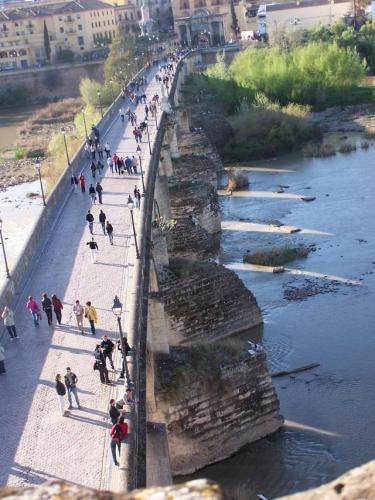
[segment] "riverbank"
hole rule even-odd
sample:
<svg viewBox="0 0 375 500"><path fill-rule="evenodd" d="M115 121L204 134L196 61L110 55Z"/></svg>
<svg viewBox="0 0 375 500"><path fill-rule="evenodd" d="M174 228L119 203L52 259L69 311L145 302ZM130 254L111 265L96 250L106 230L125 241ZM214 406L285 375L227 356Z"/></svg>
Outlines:
<svg viewBox="0 0 375 500"><path fill-rule="evenodd" d="M67 99L41 107L32 107L30 113L20 108L20 121L12 114L13 124L8 132L4 123L1 129L5 136L0 149L0 192L12 186L36 180L38 175L34 167L36 159L42 159L48 156L48 147L52 137L64 127L68 133L74 129L74 117L81 111L82 99Z"/></svg>

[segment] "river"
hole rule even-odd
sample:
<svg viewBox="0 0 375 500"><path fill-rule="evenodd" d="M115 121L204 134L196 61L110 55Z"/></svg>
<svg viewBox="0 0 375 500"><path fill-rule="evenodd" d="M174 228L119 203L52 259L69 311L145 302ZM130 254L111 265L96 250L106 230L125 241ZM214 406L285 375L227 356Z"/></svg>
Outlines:
<svg viewBox="0 0 375 500"><path fill-rule="evenodd" d="M285 421L285 427L279 432L244 448L231 458L202 470L189 478L205 477L217 481L236 499L255 499L258 492L272 498L310 488L332 480L345 471L374 458L375 436L372 430L375 420L375 338L374 329L375 261L374 249L375 239L374 199L375 181L375 146L368 149L324 159L304 159L299 156L290 156L272 161L255 163L245 168L251 183L248 190L221 198L223 226L220 261L235 271L255 295L264 314L264 326L253 333L256 339L260 334L267 351L271 371L293 368L316 362L321 364L319 368L292 376L274 379ZM288 270L283 274L260 272L249 265L241 264L246 250L265 248L288 243L316 244L316 251L286 266ZM288 235L261 225L275 219L302 228L302 232ZM285 299L285 291L305 286L313 287L317 295L296 301ZM292 195L316 196L316 201L307 203ZM282 195L268 195L278 189L278 185L289 186Z"/></svg>
<svg viewBox="0 0 375 500"><path fill-rule="evenodd" d="M1 150L10 146L13 146L17 137L17 131L20 126L36 111L46 106L47 105L34 105L32 106L26 106L17 108L1 109L0 112L0 150Z"/></svg>

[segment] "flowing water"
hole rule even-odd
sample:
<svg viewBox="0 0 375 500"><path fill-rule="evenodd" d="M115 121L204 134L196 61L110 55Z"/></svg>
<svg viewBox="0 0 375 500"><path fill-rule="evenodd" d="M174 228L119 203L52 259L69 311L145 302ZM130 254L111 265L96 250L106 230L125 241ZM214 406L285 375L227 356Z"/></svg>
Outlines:
<svg viewBox="0 0 375 500"><path fill-rule="evenodd" d="M261 337L267 351L271 372L318 362L320 367L303 373L274 379L286 425L281 431L245 448L229 459L201 470L192 477L206 477L219 482L235 499L254 499L259 492L271 498L313 487L332 480L345 471L374 458L375 436L372 430L375 422L375 330L374 326L375 272L375 200L375 146L367 150L358 150L354 153L322 159L305 159L295 156L249 165L245 168L251 183L248 190L221 197L223 228L220 261L237 272L248 288L254 293L263 312L264 326L253 334ZM316 251L287 265L285 274L273 274L242 263L242 258L246 251L296 243L316 244ZM274 226L267 225L273 220L300 227L303 231L293 234L283 234ZM316 294L303 300L287 300L284 293L301 288ZM294 195L315 196L315 201L305 202ZM279 185L287 186L282 194L275 194Z"/></svg>

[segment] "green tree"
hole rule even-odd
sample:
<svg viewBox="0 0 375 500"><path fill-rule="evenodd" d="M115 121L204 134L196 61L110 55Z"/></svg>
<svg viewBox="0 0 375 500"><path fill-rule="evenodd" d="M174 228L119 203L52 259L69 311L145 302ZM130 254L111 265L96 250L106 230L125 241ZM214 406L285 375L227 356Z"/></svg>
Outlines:
<svg viewBox="0 0 375 500"><path fill-rule="evenodd" d="M134 75L146 62L149 58L149 50L147 46L141 44L137 46L135 36L126 33L121 27L119 27L113 40L111 51L105 64L104 68L104 72L106 83L110 80L123 84L130 81Z"/></svg>
<svg viewBox="0 0 375 500"><path fill-rule="evenodd" d="M81 79L79 89L80 89L80 93L86 105L92 108L98 107L99 103L99 99L97 93L100 92L100 99L103 105L110 105L112 101L112 95L110 86L101 84L97 81L92 79L86 78ZM115 97L120 91L120 85L114 85L114 91Z"/></svg>
<svg viewBox="0 0 375 500"><path fill-rule="evenodd" d="M44 20L44 47L47 60L50 61L51 55L51 49L50 44L49 35L46 23Z"/></svg>

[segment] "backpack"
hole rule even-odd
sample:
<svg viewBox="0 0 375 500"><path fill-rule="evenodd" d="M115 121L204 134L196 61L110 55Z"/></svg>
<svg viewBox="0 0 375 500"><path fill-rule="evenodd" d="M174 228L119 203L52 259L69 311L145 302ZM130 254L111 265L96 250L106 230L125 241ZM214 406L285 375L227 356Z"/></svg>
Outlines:
<svg viewBox="0 0 375 500"><path fill-rule="evenodd" d="M121 429L119 425L117 424L115 428L114 433L112 439L119 442L121 441Z"/></svg>

